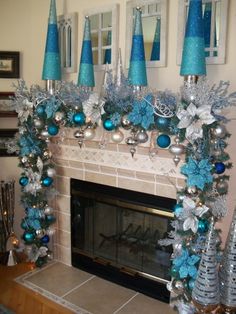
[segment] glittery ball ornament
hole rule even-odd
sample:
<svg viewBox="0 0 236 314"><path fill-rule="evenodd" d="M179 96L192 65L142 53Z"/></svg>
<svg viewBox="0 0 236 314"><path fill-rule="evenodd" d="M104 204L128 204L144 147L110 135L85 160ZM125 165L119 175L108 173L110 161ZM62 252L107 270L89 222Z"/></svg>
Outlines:
<svg viewBox="0 0 236 314"><path fill-rule="evenodd" d="M49 243L50 239L48 235L44 235L40 240L43 244L45 244Z"/></svg>
<svg viewBox="0 0 236 314"><path fill-rule="evenodd" d="M217 174L221 174L224 173L225 169L225 167L224 163L220 162L216 162L215 165L215 171Z"/></svg>
<svg viewBox="0 0 236 314"><path fill-rule="evenodd" d="M50 124L48 127L48 131L49 135L53 136L57 135L59 131L59 127L58 126L54 124Z"/></svg>
<svg viewBox="0 0 236 314"><path fill-rule="evenodd" d="M123 138L124 140L124 135L120 130L116 130L118 131L113 132L111 136L111 140L116 143L118 143L122 142Z"/></svg>
<svg viewBox="0 0 236 314"><path fill-rule="evenodd" d="M53 179L50 177L45 177L42 181L42 185L45 187L49 187L53 182Z"/></svg>
<svg viewBox="0 0 236 314"><path fill-rule="evenodd" d="M39 116L43 116L45 112L45 110L44 106L40 105L39 104L36 108L36 112Z"/></svg>
<svg viewBox="0 0 236 314"><path fill-rule="evenodd" d="M169 127L170 123L170 119L169 119L162 117L158 117L156 121L156 126L157 124L158 129L163 130L165 130Z"/></svg>
<svg viewBox="0 0 236 314"><path fill-rule="evenodd" d="M27 185L29 181L28 177L21 177L19 180L19 184L24 187L25 186Z"/></svg>
<svg viewBox="0 0 236 314"><path fill-rule="evenodd" d="M229 186L227 182L228 181L223 180L219 180L221 181L217 182L216 186L217 192L221 195L226 194L228 192L228 188Z"/></svg>
<svg viewBox="0 0 236 314"><path fill-rule="evenodd" d="M105 121L104 119L103 125L104 129L108 131L111 131L115 129L115 125L113 123L111 119L106 119Z"/></svg>
<svg viewBox="0 0 236 314"><path fill-rule="evenodd" d="M208 230L209 226L209 222L205 219L200 219L198 223L198 232L201 234L206 233Z"/></svg>
<svg viewBox="0 0 236 314"><path fill-rule="evenodd" d="M212 135L216 138L224 138L227 132L226 127L223 125L217 125L216 128L212 129Z"/></svg>
<svg viewBox="0 0 236 314"><path fill-rule="evenodd" d="M169 136L165 134L162 134L158 136L156 141L158 146L162 148L166 148L170 145L171 141Z"/></svg>
<svg viewBox="0 0 236 314"><path fill-rule="evenodd" d="M35 233L33 232L27 231L25 232L24 232L23 236L23 240L28 244L34 243L33 242L35 238Z"/></svg>
<svg viewBox="0 0 236 314"><path fill-rule="evenodd" d="M85 122L85 118L86 120L85 114L82 112L77 112L79 113L75 113L73 116L73 122L78 125L83 125Z"/></svg>
<svg viewBox="0 0 236 314"><path fill-rule="evenodd" d="M50 177L54 177L56 173L56 170L53 168L48 168L47 171L47 176Z"/></svg>

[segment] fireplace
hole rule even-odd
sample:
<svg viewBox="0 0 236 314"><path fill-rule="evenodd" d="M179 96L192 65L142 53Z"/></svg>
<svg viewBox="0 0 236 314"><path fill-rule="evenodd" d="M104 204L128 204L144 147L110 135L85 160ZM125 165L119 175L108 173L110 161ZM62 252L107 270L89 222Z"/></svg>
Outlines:
<svg viewBox="0 0 236 314"><path fill-rule="evenodd" d="M174 199L166 198L152 195L75 179L71 179L71 235L72 265L107 279L166 302L169 302L169 293L166 288L166 284L170 279L169 275L171 250L170 248L163 248L158 245L158 240L165 237L171 228L170 223L173 215L171 210L176 202Z"/></svg>

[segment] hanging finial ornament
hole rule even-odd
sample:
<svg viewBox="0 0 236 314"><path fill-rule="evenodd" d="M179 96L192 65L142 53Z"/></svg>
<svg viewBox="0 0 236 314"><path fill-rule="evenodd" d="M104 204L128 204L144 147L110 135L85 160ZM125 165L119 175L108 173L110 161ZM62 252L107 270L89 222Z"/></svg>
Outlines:
<svg viewBox="0 0 236 314"><path fill-rule="evenodd" d="M174 156L173 160L176 166L179 164L180 160L180 155L182 155L183 154L185 150L185 146L182 144L180 144L180 141L178 135L175 139L175 144L172 144L169 148L169 150Z"/></svg>

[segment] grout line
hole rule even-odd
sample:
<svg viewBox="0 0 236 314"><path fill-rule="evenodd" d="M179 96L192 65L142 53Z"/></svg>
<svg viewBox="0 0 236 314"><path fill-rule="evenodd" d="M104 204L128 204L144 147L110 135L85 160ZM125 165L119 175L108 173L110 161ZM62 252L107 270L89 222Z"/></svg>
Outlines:
<svg viewBox="0 0 236 314"><path fill-rule="evenodd" d="M123 308L131 301L138 295L140 294L138 292L127 301L119 308L114 312L112 313L115 314L117 313Z"/></svg>
<svg viewBox="0 0 236 314"><path fill-rule="evenodd" d="M82 283L70 290L68 292L61 296L61 298L63 298L75 290L79 288L88 282L96 277L97 276L93 276L91 277Z"/></svg>

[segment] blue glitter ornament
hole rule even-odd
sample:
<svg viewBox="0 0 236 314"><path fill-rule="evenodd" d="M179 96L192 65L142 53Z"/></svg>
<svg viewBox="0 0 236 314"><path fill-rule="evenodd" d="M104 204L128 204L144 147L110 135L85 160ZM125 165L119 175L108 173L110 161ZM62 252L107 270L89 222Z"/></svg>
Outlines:
<svg viewBox="0 0 236 314"><path fill-rule="evenodd" d="M169 136L165 134L162 134L158 136L156 142L157 140L157 145L162 148L166 148L170 145L171 141L170 137Z"/></svg>
<svg viewBox="0 0 236 314"><path fill-rule="evenodd" d="M194 287L195 281L194 279L190 279L188 283L188 286L191 291Z"/></svg>
<svg viewBox="0 0 236 314"><path fill-rule="evenodd" d="M45 187L49 187L53 182L53 178L49 177L45 177L42 181L42 185Z"/></svg>
<svg viewBox="0 0 236 314"><path fill-rule="evenodd" d="M46 214L45 219L48 224L50 224L54 223L56 219L54 215L47 215Z"/></svg>
<svg viewBox="0 0 236 314"><path fill-rule="evenodd" d="M54 136L58 134L59 128L58 126L54 124L51 124L49 125L47 130L48 130L49 135Z"/></svg>
<svg viewBox="0 0 236 314"><path fill-rule="evenodd" d="M159 129L164 130L162 129L167 129L169 127L170 123L170 119L169 119L162 117L158 117L156 121L156 124Z"/></svg>
<svg viewBox="0 0 236 314"><path fill-rule="evenodd" d="M225 167L224 163L220 162L216 162L215 165L215 171L217 174L221 174L224 173L225 169Z"/></svg>
<svg viewBox="0 0 236 314"><path fill-rule="evenodd" d="M45 244L49 243L50 239L48 235L44 235L40 240L43 244Z"/></svg>
<svg viewBox="0 0 236 314"><path fill-rule="evenodd" d="M27 185L29 181L28 177L21 177L19 180L19 184L24 187L25 186Z"/></svg>
<svg viewBox="0 0 236 314"><path fill-rule="evenodd" d="M23 240L28 244L30 244L34 241L35 237L35 233L30 231L25 231L27 232L24 232L23 236Z"/></svg>
<svg viewBox="0 0 236 314"><path fill-rule="evenodd" d="M39 116L43 116L45 112L45 107L41 105L38 105L36 108L36 112Z"/></svg>
<svg viewBox="0 0 236 314"><path fill-rule="evenodd" d="M209 226L209 222L205 219L201 219L200 221L199 219L198 226L198 232L201 234L206 233L208 230Z"/></svg>
<svg viewBox="0 0 236 314"><path fill-rule="evenodd" d="M114 130L115 129L115 125L113 123L111 119L107 119L103 122L103 126L105 130L110 131Z"/></svg>
<svg viewBox="0 0 236 314"><path fill-rule="evenodd" d="M84 113L82 112L77 112L79 113L75 113L73 116L73 122L77 124L78 125L83 125L85 122L85 118L86 118Z"/></svg>

